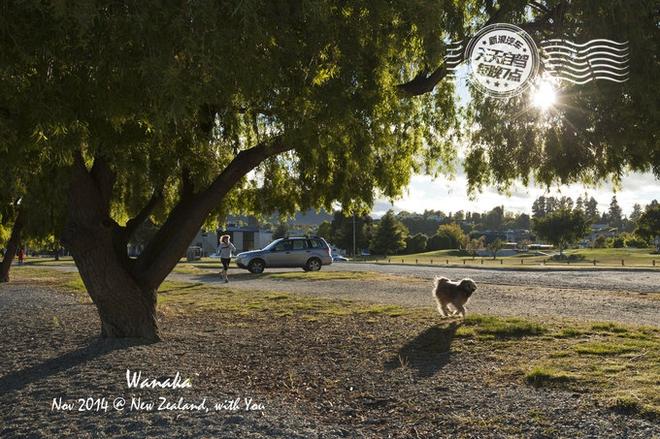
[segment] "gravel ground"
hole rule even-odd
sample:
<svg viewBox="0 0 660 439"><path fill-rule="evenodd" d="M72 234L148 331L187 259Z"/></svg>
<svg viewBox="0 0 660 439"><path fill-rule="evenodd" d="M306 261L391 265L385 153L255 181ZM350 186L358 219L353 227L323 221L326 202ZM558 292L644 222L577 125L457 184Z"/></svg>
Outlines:
<svg viewBox="0 0 660 439"><path fill-rule="evenodd" d="M0 341L4 355L0 356L0 437L237 437L328 438L351 437L381 438L504 437L608 437L651 438L660 436L660 426L646 420L618 414L602 406L587 393L535 389L519 382L499 378L505 366L486 346L473 340L453 339L452 327L445 329L426 322L413 323L385 317L372 319L367 325L364 316L326 319L316 322L293 318L249 318L200 312L189 317L161 316L166 342L148 345L97 339L98 319L93 305L79 303L76 298L51 289L18 282L0 285ZM228 399L249 397L264 405L263 411L225 410L204 412L174 411L116 411L111 407L116 397L158 400L160 396L174 400L182 397L193 403L207 397L209 406ZM127 367L161 379L178 373L193 380L192 390L127 390L125 375ZM74 402L79 398L107 398L111 406L107 412L52 411L53 398Z"/></svg>
<svg viewBox="0 0 660 439"><path fill-rule="evenodd" d="M534 287L538 286L573 289L587 289L629 292L653 292L660 293L660 269L628 269L606 270L602 269L592 270L588 268L571 269L563 270L555 268L505 269L486 269L464 268L458 267L399 265L359 263L336 263L323 268L324 270L347 271L370 271L404 275L427 279L431 279L437 275L453 278L469 277L481 283L501 285L530 286Z"/></svg>

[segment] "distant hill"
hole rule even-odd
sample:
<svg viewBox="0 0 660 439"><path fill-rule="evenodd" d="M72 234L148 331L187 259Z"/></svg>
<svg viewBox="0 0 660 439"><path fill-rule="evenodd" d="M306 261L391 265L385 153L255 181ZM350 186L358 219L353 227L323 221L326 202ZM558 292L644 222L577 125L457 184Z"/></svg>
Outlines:
<svg viewBox="0 0 660 439"><path fill-rule="evenodd" d="M287 221L289 226L317 226L326 221L332 221L333 215L324 210L317 212L312 209L306 211L297 213L294 218ZM251 226L255 226L259 223L255 217L251 216L233 215L229 215L227 218L227 223ZM264 221L260 223L278 224L280 221L278 213L274 213Z"/></svg>
<svg viewBox="0 0 660 439"><path fill-rule="evenodd" d="M326 221L332 221L333 216L332 214L324 210L317 212L313 209L309 209L308 211L296 213L295 218L287 221L288 225L302 225L317 226ZM276 224L279 222L279 217L277 213L271 215L270 220L271 223Z"/></svg>

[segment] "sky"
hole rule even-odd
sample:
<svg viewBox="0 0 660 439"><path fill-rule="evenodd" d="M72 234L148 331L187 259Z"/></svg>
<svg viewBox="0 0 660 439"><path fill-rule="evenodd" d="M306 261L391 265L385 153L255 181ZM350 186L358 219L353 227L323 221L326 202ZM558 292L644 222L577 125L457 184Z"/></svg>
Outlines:
<svg viewBox="0 0 660 439"><path fill-rule="evenodd" d="M446 213L459 211L485 212L497 206L504 206L505 211L520 213L531 213L531 207L534 200L541 195L570 196L574 200L586 192L597 200L600 212L608 209L613 195L615 196L625 215L629 215L635 202L643 206L655 199L660 199L660 182L650 173L632 173L624 177L616 191L612 184L604 184L596 188L591 188L578 184L566 185L553 188L549 191L542 187L526 187L519 183L513 186L509 195L500 193L493 187L486 187L473 199L469 199L467 193L467 181L464 173L459 173L451 180L443 176L434 180L429 176L419 175L413 176L404 196L392 204L386 199L378 198L373 209L373 215L380 218L387 210L392 209L397 212L403 210L420 213L427 209L432 210L440 210Z"/></svg>

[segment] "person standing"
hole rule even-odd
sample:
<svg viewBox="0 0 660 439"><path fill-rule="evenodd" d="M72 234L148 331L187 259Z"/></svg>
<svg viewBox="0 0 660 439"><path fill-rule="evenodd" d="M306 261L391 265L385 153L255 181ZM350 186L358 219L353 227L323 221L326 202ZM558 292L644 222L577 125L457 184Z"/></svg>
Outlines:
<svg viewBox="0 0 660 439"><path fill-rule="evenodd" d="M25 253L23 247L20 247L17 254L18 258L18 264L23 266Z"/></svg>
<svg viewBox="0 0 660 439"><path fill-rule="evenodd" d="M225 282L228 283L228 269L231 258L231 253L237 251L235 247L230 241L230 235L222 235L220 238L219 251L222 265L223 269L222 270L221 275Z"/></svg>

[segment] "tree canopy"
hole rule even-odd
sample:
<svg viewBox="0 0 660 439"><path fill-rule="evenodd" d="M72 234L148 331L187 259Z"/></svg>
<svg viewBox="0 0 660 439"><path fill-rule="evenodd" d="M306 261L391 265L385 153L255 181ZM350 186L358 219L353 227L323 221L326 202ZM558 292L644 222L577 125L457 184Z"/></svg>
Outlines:
<svg viewBox="0 0 660 439"><path fill-rule="evenodd" d="M15 0L4 3L0 55L0 166L4 179L0 195L3 210L29 205L30 196L39 207L28 211L29 224L57 225L101 314L104 335L156 335L155 292L204 222L210 222L225 213L278 212L285 214L310 207L332 208L338 202L346 212L366 212L377 196L397 198L415 172L450 172L456 165L458 144L468 145L465 167L471 190L492 181L506 187L515 177L544 183L600 180L619 176L628 169L660 171L657 137L658 37L655 5L648 1L602 2L596 0L498 1L375 0L370 2L298 1L200 1L177 4L160 0L83 2ZM556 108L548 114L531 109L528 95L500 102L475 94L464 114L456 102L454 85L443 62L448 42L467 38L483 25L504 20L522 26L536 38L565 37L577 41L598 37L630 41L631 79L624 84L595 83L562 89ZM126 256L126 243L148 218L159 227L136 260Z"/></svg>

